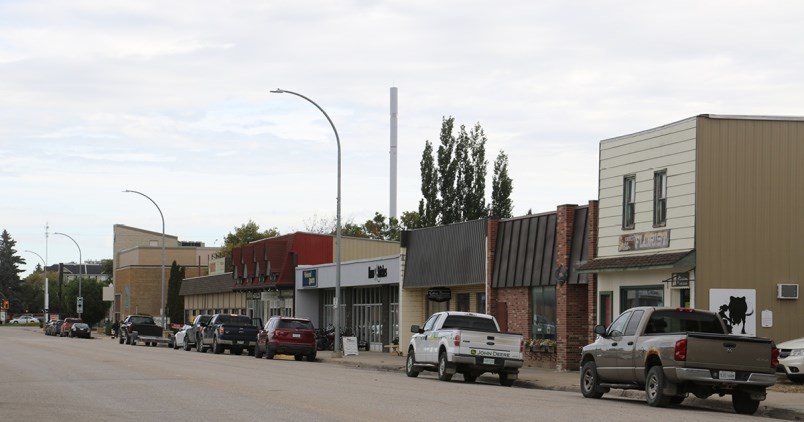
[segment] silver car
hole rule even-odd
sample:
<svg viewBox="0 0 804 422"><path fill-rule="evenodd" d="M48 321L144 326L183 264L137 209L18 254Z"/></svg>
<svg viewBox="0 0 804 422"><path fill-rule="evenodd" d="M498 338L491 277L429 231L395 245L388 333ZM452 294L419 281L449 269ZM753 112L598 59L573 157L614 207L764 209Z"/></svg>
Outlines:
<svg viewBox="0 0 804 422"><path fill-rule="evenodd" d="M804 383L804 338L797 338L799 339L790 340L777 345L779 352L779 364L776 372L785 374L791 382L800 384Z"/></svg>

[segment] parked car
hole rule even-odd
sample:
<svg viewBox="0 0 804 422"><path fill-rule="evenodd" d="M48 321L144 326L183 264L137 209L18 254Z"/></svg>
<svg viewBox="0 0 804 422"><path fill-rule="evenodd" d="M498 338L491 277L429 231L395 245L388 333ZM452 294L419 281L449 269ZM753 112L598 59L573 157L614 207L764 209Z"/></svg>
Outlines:
<svg viewBox="0 0 804 422"><path fill-rule="evenodd" d="M273 316L258 333L255 353L255 357L259 359L264 355L268 359L273 359L274 355L281 354L294 355L295 360L299 361L306 357L308 361L316 361L316 334L312 323L309 319Z"/></svg>
<svg viewBox="0 0 804 422"><path fill-rule="evenodd" d="M69 337L91 338L91 330L89 325L85 323L81 322L76 322L72 324L70 330Z"/></svg>
<svg viewBox="0 0 804 422"><path fill-rule="evenodd" d="M779 364L776 372L785 374L790 381L800 384L804 383L804 337L787 341L777 345L780 352L779 357Z"/></svg>
<svg viewBox="0 0 804 422"><path fill-rule="evenodd" d="M45 335L54 336L58 335L60 327L63 322L63 320L53 320L48 322L45 326L44 331Z"/></svg>
<svg viewBox="0 0 804 422"><path fill-rule="evenodd" d="M11 324L18 324L22 325L33 324L39 324L40 320L36 318L31 315L22 315L15 318L10 321Z"/></svg>
<svg viewBox="0 0 804 422"><path fill-rule="evenodd" d="M766 396L766 389L775 383L779 352L773 341L767 338L730 335L717 313L705 310L678 308L635 307L625 311L607 328L602 325L594 326L594 333L598 335L597 341L582 348L580 387L583 397L599 398L611 389L641 389L645 391L647 404L653 407L665 407L671 403L678 404L691 394L702 400L712 395L731 395L733 408L738 414L754 414Z"/></svg>
<svg viewBox="0 0 804 422"><path fill-rule="evenodd" d="M187 340L192 333L193 325L185 324L172 336L172 340L169 345L173 347L173 349L186 348Z"/></svg>
<svg viewBox="0 0 804 422"><path fill-rule="evenodd" d="M65 318L60 328L59 332L61 337L69 336L70 330L73 324L79 322L83 322L81 318L67 317L69 318Z"/></svg>
<svg viewBox="0 0 804 422"><path fill-rule="evenodd" d="M197 315L191 325L192 327L187 333L183 347L184 351L189 351L194 345L199 353L203 349L196 346L201 342L200 340L203 336L203 331L207 326L213 315Z"/></svg>
<svg viewBox="0 0 804 422"><path fill-rule="evenodd" d="M118 334L119 338L119 344L123 344L136 345L138 340L143 341L146 346L155 346L161 343L168 343L170 339L163 336L163 328L157 324L152 316L148 315L130 315L121 322Z"/></svg>

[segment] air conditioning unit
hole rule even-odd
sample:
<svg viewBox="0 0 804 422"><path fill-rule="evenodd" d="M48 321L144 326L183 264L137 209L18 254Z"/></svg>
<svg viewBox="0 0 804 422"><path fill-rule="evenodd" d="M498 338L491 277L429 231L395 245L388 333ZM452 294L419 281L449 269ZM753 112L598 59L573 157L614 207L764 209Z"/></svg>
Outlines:
<svg viewBox="0 0 804 422"><path fill-rule="evenodd" d="M798 299L799 295L799 284L777 284L777 299Z"/></svg>

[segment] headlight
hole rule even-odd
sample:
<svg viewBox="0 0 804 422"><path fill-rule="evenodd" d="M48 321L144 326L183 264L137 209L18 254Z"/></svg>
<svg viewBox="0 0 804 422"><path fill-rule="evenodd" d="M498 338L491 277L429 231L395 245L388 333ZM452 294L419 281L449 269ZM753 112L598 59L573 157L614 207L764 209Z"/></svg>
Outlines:
<svg viewBox="0 0 804 422"><path fill-rule="evenodd" d="M789 356L804 356L804 348L800 348L802 349L791 349Z"/></svg>

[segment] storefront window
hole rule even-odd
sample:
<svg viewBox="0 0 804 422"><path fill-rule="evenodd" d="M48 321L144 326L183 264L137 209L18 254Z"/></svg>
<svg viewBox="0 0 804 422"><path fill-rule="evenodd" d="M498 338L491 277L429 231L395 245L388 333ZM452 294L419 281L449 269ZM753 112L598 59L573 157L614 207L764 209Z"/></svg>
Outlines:
<svg viewBox="0 0 804 422"><path fill-rule="evenodd" d="M439 302L432 301L427 299L427 311L426 313L428 317L434 313L438 312L449 311L449 301Z"/></svg>
<svg viewBox="0 0 804 422"><path fill-rule="evenodd" d="M556 339L556 305L555 286L544 286L542 287L534 287L532 291L532 306L533 312L531 334L532 338L549 339Z"/></svg>
<svg viewBox="0 0 804 422"><path fill-rule="evenodd" d="M477 307L476 312L481 313L486 313L486 293L484 292L481 292L477 293L477 304L476 302Z"/></svg>
<svg viewBox="0 0 804 422"><path fill-rule="evenodd" d="M457 293L457 311L466 312L470 311L470 293Z"/></svg>
<svg viewBox="0 0 804 422"><path fill-rule="evenodd" d="M623 287L620 289L621 307L621 311L622 311L639 306L664 306L664 293L663 286L659 285L657 286L629 287Z"/></svg>

